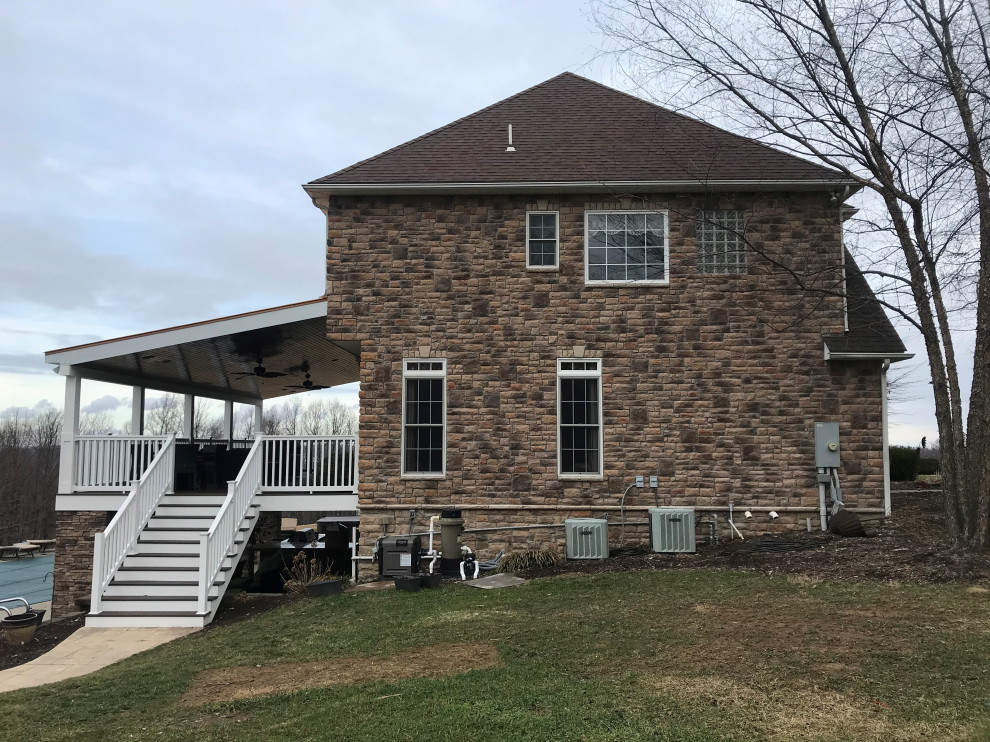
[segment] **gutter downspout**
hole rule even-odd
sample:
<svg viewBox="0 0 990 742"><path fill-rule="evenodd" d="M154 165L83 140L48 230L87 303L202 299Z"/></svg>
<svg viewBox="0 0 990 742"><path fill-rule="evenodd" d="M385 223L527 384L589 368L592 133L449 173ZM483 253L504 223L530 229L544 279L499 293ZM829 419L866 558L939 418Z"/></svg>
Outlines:
<svg viewBox="0 0 990 742"><path fill-rule="evenodd" d="M890 471L888 441L888 396L887 371L890 366L890 359L884 359L881 365L880 384L882 407L881 413L882 419L883 476L884 482L884 513L887 518L891 515Z"/></svg>

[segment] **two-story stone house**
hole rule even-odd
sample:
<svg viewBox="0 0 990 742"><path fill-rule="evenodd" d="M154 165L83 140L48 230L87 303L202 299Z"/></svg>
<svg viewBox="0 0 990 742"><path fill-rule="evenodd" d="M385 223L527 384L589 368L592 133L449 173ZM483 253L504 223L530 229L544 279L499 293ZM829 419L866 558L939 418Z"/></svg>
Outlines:
<svg viewBox="0 0 990 742"><path fill-rule="evenodd" d="M66 597L87 589L93 551L78 535L115 521L97 540L93 622L208 622L259 511L359 509L363 552L381 533L421 529L442 507L459 506L476 547L491 549L563 539L560 527L501 530L509 526L554 526L568 517L606 514L635 521L656 501L725 515L730 503L753 514L750 532L820 523L812 426L836 421L841 429L843 500L854 511L889 513L886 447L886 368L909 355L843 244L842 225L857 185L829 169L566 73L417 139L303 186L327 220L326 296L316 301L48 353L67 380L67 428L58 508L63 567L55 579ZM195 395L254 404L305 388L360 380L360 436L351 440L258 439L226 495L210 503L175 494L167 477L135 494L155 466L130 462L140 435L120 448L74 434L81 377L134 385L136 434L145 387L185 393L188 439ZM163 582L183 580L198 587L169 605L156 597ZM92 471L111 459L117 449L117 480ZM658 487L626 491L636 476L657 477ZM170 444L150 444L164 472ZM122 515L144 497L143 511L123 525Z"/></svg>

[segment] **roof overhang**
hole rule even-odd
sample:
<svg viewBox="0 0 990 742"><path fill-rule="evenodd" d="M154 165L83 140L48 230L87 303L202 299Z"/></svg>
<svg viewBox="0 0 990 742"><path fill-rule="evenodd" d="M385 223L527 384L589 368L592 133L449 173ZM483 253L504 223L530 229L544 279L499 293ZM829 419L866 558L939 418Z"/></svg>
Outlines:
<svg viewBox="0 0 990 742"><path fill-rule="evenodd" d="M247 403L304 391L307 370L313 384L326 387L357 381L359 348L354 343L329 341L326 337L327 300L322 298L50 351L45 354L45 361L56 365L58 373L96 380ZM263 365L268 376L258 376L253 369Z"/></svg>
<svg viewBox="0 0 990 742"><path fill-rule="evenodd" d="M891 353L879 352L831 352L826 342L824 346L824 357L826 361L888 361L892 363L911 359L916 354L904 352Z"/></svg>
<svg viewBox="0 0 990 742"><path fill-rule="evenodd" d="M753 179L706 181L691 180L651 181L494 182L396 183L349 183L329 184L309 183L301 186L314 199L322 195L407 195L464 193L473 194L563 193L599 193L606 191L645 193L682 193L715 191L726 192L753 191L843 191L843 199L862 186L852 179L791 180Z"/></svg>

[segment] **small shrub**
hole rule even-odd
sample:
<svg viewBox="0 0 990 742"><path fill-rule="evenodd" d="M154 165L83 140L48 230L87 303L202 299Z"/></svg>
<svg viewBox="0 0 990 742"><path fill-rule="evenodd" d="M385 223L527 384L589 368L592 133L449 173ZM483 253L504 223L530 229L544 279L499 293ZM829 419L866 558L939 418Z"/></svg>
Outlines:
<svg viewBox="0 0 990 742"><path fill-rule="evenodd" d="M292 594L301 595L306 594L307 585L338 579L336 575L322 566L315 557L307 560L304 552L300 551L295 555L291 566L287 566L283 571L285 579L285 589Z"/></svg>
<svg viewBox="0 0 990 742"><path fill-rule="evenodd" d="M892 446L889 448L890 476L891 480L898 482L914 481L919 473L920 455L917 449L903 446Z"/></svg>
<svg viewBox="0 0 990 742"><path fill-rule="evenodd" d="M503 557L499 564L498 572L509 573L534 569L545 569L562 563L564 559L558 548L554 547L529 550L521 552L512 552Z"/></svg>
<svg viewBox="0 0 990 742"><path fill-rule="evenodd" d="M940 463L939 459L933 458L921 458L919 462L918 475L936 475L940 473Z"/></svg>

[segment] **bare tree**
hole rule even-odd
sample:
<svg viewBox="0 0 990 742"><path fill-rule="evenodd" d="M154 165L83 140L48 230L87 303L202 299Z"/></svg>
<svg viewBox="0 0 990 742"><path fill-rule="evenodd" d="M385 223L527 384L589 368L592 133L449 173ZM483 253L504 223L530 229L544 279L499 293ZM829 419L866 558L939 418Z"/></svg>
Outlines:
<svg viewBox="0 0 990 742"><path fill-rule="evenodd" d="M357 414L337 399L315 399L303 408L300 418L301 433L305 435L352 435L356 433L358 428Z"/></svg>
<svg viewBox="0 0 990 742"><path fill-rule="evenodd" d="M57 484L62 417L60 411L49 409L33 417L12 416L0 419L0 541L7 542L33 538L45 538L54 535L54 502Z"/></svg>
<svg viewBox="0 0 990 742"><path fill-rule="evenodd" d="M100 412L91 412L80 414L78 429L80 435L109 435L119 432L119 428L114 421L110 413L106 411Z"/></svg>
<svg viewBox="0 0 990 742"><path fill-rule="evenodd" d="M159 397L151 400L147 407L145 417L145 431L151 435L165 435L173 433L178 434L181 430L183 418L183 399L178 394L166 393Z"/></svg>
<svg viewBox="0 0 990 742"><path fill-rule="evenodd" d="M661 85L666 105L683 107L707 119L727 117L747 132L838 170L872 194L858 228L870 250L867 273L880 290L885 306L900 313L924 338L932 382L941 452L944 501L949 531L957 545L983 549L990 545L990 179L988 175L988 116L990 104L990 10L970 0L740 0L718 3L707 0L600 0L595 16L627 73L643 87ZM968 416L964 415L955 336L965 328L976 332Z"/></svg>

